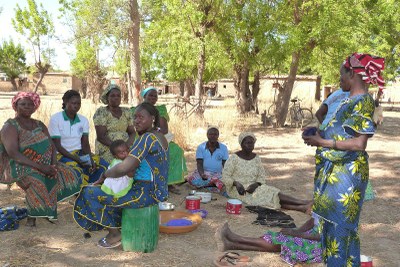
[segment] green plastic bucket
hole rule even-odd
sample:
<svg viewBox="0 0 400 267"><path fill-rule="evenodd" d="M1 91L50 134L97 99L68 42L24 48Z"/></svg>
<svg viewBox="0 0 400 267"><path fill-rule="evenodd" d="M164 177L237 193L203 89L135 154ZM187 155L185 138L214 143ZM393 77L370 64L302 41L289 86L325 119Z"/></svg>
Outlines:
<svg viewBox="0 0 400 267"><path fill-rule="evenodd" d="M148 207L137 209L123 209L122 216L122 228L121 232L122 236L122 246L124 251L128 251L141 252L148 253L154 251L157 246L159 234L159 210L158 205L154 205Z"/></svg>

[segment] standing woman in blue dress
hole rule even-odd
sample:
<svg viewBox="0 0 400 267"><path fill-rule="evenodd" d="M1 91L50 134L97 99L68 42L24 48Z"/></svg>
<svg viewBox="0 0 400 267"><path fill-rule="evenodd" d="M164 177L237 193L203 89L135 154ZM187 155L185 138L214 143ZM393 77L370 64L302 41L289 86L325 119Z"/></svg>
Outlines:
<svg viewBox="0 0 400 267"><path fill-rule="evenodd" d="M103 159L98 156L94 156L91 152L89 141L89 122L86 117L78 113L81 107L81 98L79 92L74 90L67 90L62 97L63 103L62 108L63 110L51 116L49 126L49 133L57 149L58 153L57 157L58 161L62 162L74 169L82 179L83 184L93 183L94 181L98 180L102 172L106 170L109 164Z"/></svg>
<svg viewBox="0 0 400 267"><path fill-rule="evenodd" d="M368 139L373 136L375 130L373 121L374 107L374 100L368 92L369 84L378 85L381 89L385 83L380 73L384 68L384 59L366 54L354 53L343 62L340 71L340 87L345 91L349 91L350 95L342 100L325 129L312 136L303 136L304 142L311 146L317 146L316 155L316 167L313 211L320 217L322 224L322 243L324 259L328 266L360 266L360 242L358 232L359 218L369 177L368 153L365 151Z"/></svg>

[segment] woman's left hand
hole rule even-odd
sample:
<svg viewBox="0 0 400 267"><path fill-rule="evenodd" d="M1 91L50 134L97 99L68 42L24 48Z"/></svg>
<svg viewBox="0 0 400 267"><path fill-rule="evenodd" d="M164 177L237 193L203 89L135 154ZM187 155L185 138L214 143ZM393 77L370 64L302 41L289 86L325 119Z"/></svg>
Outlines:
<svg viewBox="0 0 400 267"><path fill-rule="evenodd" d="M248 194L249 193L252 194L259 186L259 184L257 183L252 183L254 184L250 184L246 190Z"/></svg>
<svg viewBox="0 0 400 267"><path fill-rule="evenodd" d="M309 146L321 146L322 143L324 139L320 136L319 132L318 131L315 135L307 136L303 135L302 137L304 141L304 143L308 145Z"/></svg>

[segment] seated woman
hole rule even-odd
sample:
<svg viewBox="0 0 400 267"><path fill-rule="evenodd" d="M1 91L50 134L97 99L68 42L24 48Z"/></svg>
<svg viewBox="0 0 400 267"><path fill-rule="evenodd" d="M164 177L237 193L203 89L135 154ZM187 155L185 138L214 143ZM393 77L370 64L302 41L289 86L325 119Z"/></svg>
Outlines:
<svg viewBox="0 0 400 267"><path fill-rule="evenodd" d="M217 231L216 236L220 251L233 250L259 251L264 252L280 252L281 259L292 266L298 263L318 263L322 262L322 249L320 239L320 227L317 215L311 215L314 216L311 218L298 229L283 229L279 232L267 231L262 237L256 238L241 236L232 232L229 228L228 224L226 223ZM240 258L233 253L229 253L214 261L215 265L220 266L230 266L235 264L229 264L229 262L240 264ZM223 265L226 261L227 264Z"/></svg>
<svg viewBox="0 0 400 267"><path fill-rule="evenodd" d="M98 246L105 248L112 248L121 245L121 236L120 232L122 209L127 208L131 209L151 206L166 200L168 196L167 180L168 168L168 142L164 137L157 129L159 126L159 117L158 112L155 107L148 103L142 103L136 109L134 116L135 127L139 136L134 143L129 156L124 159L121 163L103 173L102 177L92 185L83 187L75 203L74 210L74 219L81 227L89 231L96 231L105 228L110 232L98 242ZM127 194L119 198L115 198L102 191L100 185L106 178L113 177L120 177L136 170L142 162L146 162L151 171L150 174L152 179L148 179L148 181L136 180Z"/></svg>
<svg viewBox="0 0 400 267"><path fill-rule="evenodd" d="M110 152L110 146L113 141L120 140L124 140L129 147L133 144L136 134L133 124L133 115L127 107L120 107L121 101L121 90L119 86L111 83L104 91L101 97L101 102L107 105L98 108L93 117L93 121L95 126L97 138L95 144L96 155L98 155L109 163L113 160L113 156Z"/></svg>
<svg viewBox="0 0 400 267"><path fill-rule="evenodd" d="M62 97L63 103L62 107L63 111L57 113L51 116L49 126L49 131L55 145L59 154L57 156L58 160L74 168L77 173L82 176L82 183L85 184L92 183L99 179L101 173L107 169L108 163L103 159L92 155L89 140L89 122L87 118L77 113L81 106L81 98L79 92L72 90L68 90Z"/></svg>
<svg viewBox="0 0 400 267"><path fill-rule="evenodd" d="M174 136L169 131L168 123L170 119L165 105L156 105L158 98L158 94L157 89L153 87L145 88L141 93L142 98L143 97L144 101L156 107L159 113L160 117L160 124L159 129L162 134L164 134L169 143L169 160L168 183L168 189L170 193L180 194L180 190L173 185L179 184L184 182L184 178L187 174L186 160L184 156L184 152L182 148L172 140ZM132 108L133 113L136 108Z"/></svg>
<svg viewBox="0 0 400 267"><path fill-rule="evenodd" d="M264 206L275 209L283 208L305 212L311 208L312 201L302 200L281 193L279 189L265 184L267 176L264 168L258 155L253 152L256 139L253 133L244 132L239 135L239 143L242 149L229 157L222 172L222 181L225 185L226 191L229 197L238 199L249 205Z"/></svg>
<svg viewBox="0 0 400 267"><path fill-rule="evenodd" d="M218 128L214 127L209 127L207 131L207 135L208 141L204 142L197 147L196 154L197 168L194 173L188 176L187 180L189 184L197 188L205 189L212 192L221 193L225 190L223 190L224 185L221 180L222 174L222 170L226 161L229 156L227 146L217 141L219 137L219 132Z"/></svg>
<svg viewBox="0 0 400 267"><path fill-rule="evenodd" d="M56 155L56 151L49 134L46 126L40 121L31 118L31 116L38 108L40 104L40 98L37 93L19 92L12 100L12 107L16 111L16 115L14 119L8 119L5 123L1 131L0 148L0 182L10 184L15 182L25 193L25 204L27 205L28 215L27 226L36 226L36 217L45 217L49 219L57 219L57 202L69 197L78 192L80 188L81 181L72 168L57 162Z"/></svg>

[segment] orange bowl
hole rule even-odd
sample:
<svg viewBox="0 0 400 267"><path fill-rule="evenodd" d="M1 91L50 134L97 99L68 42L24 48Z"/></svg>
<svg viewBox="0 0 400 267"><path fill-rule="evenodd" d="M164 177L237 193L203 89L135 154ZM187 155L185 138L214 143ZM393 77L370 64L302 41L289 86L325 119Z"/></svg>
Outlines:
<svg viewBox="0 0 400 267"><path fill-rule="evenodd" d="M193 214L182 211L160 211L160 225L159 230L161 233L174 234L185 233L190 232L194 230L201 224L202 220L201 216L197 214ZM192 225L186 226L166 226L165 224L169 221L173 219L181 219L183 218L188 219L192 221L193 223Z"/></svg>

